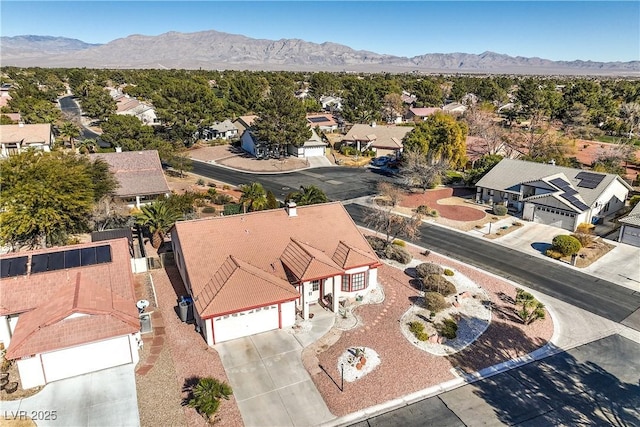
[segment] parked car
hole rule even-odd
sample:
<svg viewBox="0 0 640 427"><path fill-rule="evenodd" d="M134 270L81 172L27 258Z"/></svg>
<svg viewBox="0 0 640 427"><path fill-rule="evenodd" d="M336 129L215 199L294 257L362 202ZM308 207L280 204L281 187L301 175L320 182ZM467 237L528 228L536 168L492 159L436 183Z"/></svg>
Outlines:
<svg viewBox="0 0 640 427"><path fill-rule="evenodd" d="M386 156L383 156L379 157L372 159L371 164L372 166L381 167L385 166L391 160L390 157Z"/></svg>

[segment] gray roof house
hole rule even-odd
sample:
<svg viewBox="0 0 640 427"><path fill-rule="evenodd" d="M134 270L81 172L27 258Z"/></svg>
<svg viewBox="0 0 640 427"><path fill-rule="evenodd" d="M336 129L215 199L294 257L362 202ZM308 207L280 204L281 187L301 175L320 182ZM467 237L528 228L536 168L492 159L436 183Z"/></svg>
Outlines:
<svg viewBox="0 0 640 427"><path fill-rule="evenodd" d="M621 224L618 241L624 243L638 247L640 247L640 202L634 207L629 214L624 217L619 219L619 223Z"/></svg>
<svg viewBox="0 0 640 427"><path fill-rule="evenodd" d="M216 122L199 130L197 136L198 138L206 141L218 139L223 139L227 140L238 137L238 129L231 121L227 119L222 122Z"/></svg>
<svg viewBox="0 0 640 427"><path fill-rule="evenodd" d="M54 144L54 139L51 124L21 124L0 125L0 157L7 157L11 154L19 153L23 150L29 148L33 148L48 152Z"/></svg>
<svg viewBox="0 0 640 427"><path fill-rule="evenodd" d="M403 149L403 145L402 141L407 134L414 129L410 126L399 126L391 125L377 126L374 121L371 125L363 124L354 124L347 134L343 137L342 142L348 144L353 144L357 150L375 149L377 155L381 155L394 154L399 156Z"/></svg>
<svg viewBox="0 0 640 427"><path fill-rule="evenodd" d="M115 191L115 195L125 201L131 206L140 207L141 204L149 203L158 197L171 194L164 174L157 150L147 150L145 151L135 151L108 153L97 153L88 155L92 160L101 159L108 164L119 185Z"/></svg>
<svg viewBox="0 0 640 427"><path fill-rule="evenodd" d="M548 164L509 159L503 159L476 184L476 203L502 204L508 207L510 211L521 215L524 220L550 225L569 230L574 231L580 223L597 223L611 216L623 207L631 187L618 175L594 172Z"/></svg>

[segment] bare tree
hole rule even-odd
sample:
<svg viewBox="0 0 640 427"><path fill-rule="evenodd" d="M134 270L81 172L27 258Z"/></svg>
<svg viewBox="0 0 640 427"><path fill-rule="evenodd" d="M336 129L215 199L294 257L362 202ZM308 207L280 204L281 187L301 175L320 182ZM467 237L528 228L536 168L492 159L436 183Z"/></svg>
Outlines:
<svg viewBox="0 0 640 427"><path fill-rule="evenodd" d="M499 119L494 113L475 107L467 111L464 117L469 127L469 135L478 138L477 143L473 145L476 147L477 154L482 155L488 154L492 155L497 154L504 156L509 140L504 129L500 126Z"/></svg>
<svg viewBox="0 0 640 427"><path fill-rule="evenodd" d="M447 170L448 165L446 161L442 161L434 162L418 151L408 151L403 154L403 162L401 174L407 187L416 187L420 188L424 191L439 184L441 178Z"/></svg>
<svg viewBox="0 0 640 427"><path fill-rule="evenodd" d="M402 197L403 193L401 189L397 186L391 183L382 181L378 185L378 191L381 197L389 201L391 206L393 207L397 206Z"/></svg>
<svg viewBox="0 0 640 427"><path fill-rule="evenodd" d="M132 210L121 199L108 195L102 198L94 207L91 215L90 226L94 231L103 231L109 229L133 227L135 221L130 212Z"/></svg>
<svg viewBox="0 0 640 427"><path fill-rule="evenodd" d="M640 103L634 102L629 102L621 105L621 115L629 128L629 137L631 138L635 130L640 124Z"/></svg>
<svg viewBox="0 0 640 427"><path fill-rule="evenodd" d="M372 210L365 218L365 223L370 227L381 234L385 235L385 248L389 246L396 238L401 237L411 240L419 236L419 227L422 222L422 216L416 212L412 217L403 216L392 213L391 206L384 208L377 208Z"/></svg>

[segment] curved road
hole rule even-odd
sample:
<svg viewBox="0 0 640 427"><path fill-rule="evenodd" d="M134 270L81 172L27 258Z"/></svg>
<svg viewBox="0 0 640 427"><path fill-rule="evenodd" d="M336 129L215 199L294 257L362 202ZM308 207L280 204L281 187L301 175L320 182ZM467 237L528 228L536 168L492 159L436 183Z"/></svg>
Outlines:
<svg viewBox="0 0 640 427"><path fill-rule="evenodd" d="M81 120L82 111L72 95L68 95L59 99L60 107L63 113L67 113L77 117L79 122L82 123ZM97 133L88 128L81 124L81 134L80 139L95 139L100 147L110 147L110 145L104 142L100 138L100 134Z"/></svg>

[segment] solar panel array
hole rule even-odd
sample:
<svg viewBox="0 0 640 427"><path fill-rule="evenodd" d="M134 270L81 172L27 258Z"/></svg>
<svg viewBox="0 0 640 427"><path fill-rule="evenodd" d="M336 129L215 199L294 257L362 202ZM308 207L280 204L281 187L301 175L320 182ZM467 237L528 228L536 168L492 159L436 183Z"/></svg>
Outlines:
<svg viewBox="0 0 640 427"><path fill-rule="evenodd" d="M574 206L583 211L589 207L575 196L580 193L571 187L570 183L560 178L556 178L549 181L549 182L562 190L560 197L566 200Z"/></svg>
<svg viewBox="0 0 640 427"><path fill-rule="evenodd" d="M18 256L20 257L7 258L3 258L0 262L0 277L2 279L24 275L27 273L28 256Z"/></svg>
<svg viewBox="0 0 640 427"><path fill-rule="evenodd" d="M31 274L67 269L105 263L112 261L110 244L100 246L77 249L41 254L33 255L31 262Z"/></svg>
<svg viewBox="0 0 640 427"><path fill-rule="evenodd" d="M313 123L317 123L328 122L331 121L326 117L311 117L307 119Z"/></svg>
<svg viewBox="0 0 640 427"><path fill-rule="evenodd" d="M602 181L605 177L605 175L587 172L581 172L576 175L576 178L580 180L577 186L583 188L592 189L596 188Z"/></svg>

